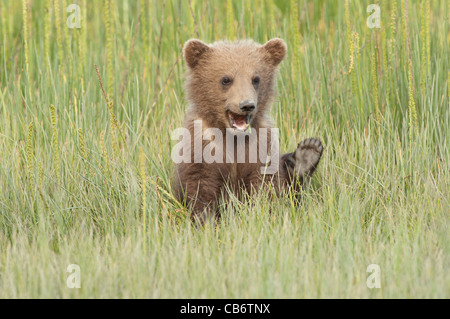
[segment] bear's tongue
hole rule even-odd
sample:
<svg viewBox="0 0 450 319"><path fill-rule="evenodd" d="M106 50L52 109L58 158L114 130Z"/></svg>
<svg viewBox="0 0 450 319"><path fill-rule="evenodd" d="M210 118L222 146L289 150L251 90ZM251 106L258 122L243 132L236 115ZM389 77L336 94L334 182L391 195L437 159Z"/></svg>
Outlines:
<svg viewBox="0 0 450 319"><path fill-rule="evenodd" d="M249 124L248 123L248 117L245 115L241 115L235 114L230 112L229 114L230 122L232 126L233 127L243 131L247 130Z"/></svg>

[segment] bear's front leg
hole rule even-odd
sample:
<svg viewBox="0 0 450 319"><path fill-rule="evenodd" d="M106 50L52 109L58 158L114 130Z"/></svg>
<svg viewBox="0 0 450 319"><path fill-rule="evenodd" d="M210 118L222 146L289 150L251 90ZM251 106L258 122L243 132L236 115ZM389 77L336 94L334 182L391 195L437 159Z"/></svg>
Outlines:
<svg viewBox="0 0 450 319"><path fill-rule="evenodd" d="M286 169L290 181L295 183L298 179L302 185L306 178L311 177L317 167L323 152L323 148L322 144L319 139L313 138L308 138L298 144L297 149L292 153L284 154L282 158L282 163Z"/></svg>
<svg viewBox="0 0 450 319"><path fill-rule="evenodd" d="M201 164L185 164L179 165L176 180L175 189L175 193L179 201L186 203L191 211L191 218L197 221L201 224L205 223L209 220L214 220L217 212L217 203L219 199L222 182L222 179L219 171L203 163Z"/></svg>

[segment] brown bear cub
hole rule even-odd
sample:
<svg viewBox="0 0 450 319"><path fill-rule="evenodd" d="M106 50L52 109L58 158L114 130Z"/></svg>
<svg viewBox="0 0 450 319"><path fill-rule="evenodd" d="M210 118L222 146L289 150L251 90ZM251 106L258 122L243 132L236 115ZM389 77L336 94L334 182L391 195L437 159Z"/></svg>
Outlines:
<svg viewBox="0 0 450 319"><path fill-rule="evenodd" d="M186 93L190 106L185 119L184 128L191 138L182 141L183 160L177 161L174 185L176 195L180 201L188 204L192 209L192 217L203 222L210 217L218 216L217 204L221 196L227 196L227 191L234 192L240 199L245 194L251 194L259 189L265 184L271 183L278 192L303 183L305 178L310 177L318 165L323 149L321 142L314 138L307 139L300 143L295 151L280 156L276 147L278 143L268 114L275 95L276 78L278 65L285 58L287 50L285 43L282 39L275 38L262 45L256 43L250 40L234 42L221 41L208 45L199 40L190 40L185 44L183 52L187 67ZM266 169L275 162L276 169Z"/></svg>

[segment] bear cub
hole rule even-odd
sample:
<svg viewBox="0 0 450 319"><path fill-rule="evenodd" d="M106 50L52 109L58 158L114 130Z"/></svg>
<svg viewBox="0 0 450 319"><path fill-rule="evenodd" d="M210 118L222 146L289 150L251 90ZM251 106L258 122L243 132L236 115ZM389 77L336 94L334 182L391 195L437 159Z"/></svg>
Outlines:
<svg viewBox="0 0 450 319"><path fill-rule="evenodd" d="M243 198L244 194L251 194L270 182L279 193L290 187L296 188L303 184L314 172L322 156L323 148L321 141L313 137L300 142L294 152L279 155L274 138L273 125L268 115L276 93L276 78L278 67L286 55L287 49L283 39L275 38L262 45L250 40L233 42L221 41L209 45L195 39L187 41L182 52L187 66L185 89L190 106L184 121L184 129L190 133L191 139L182 142L184 160L177 163L175 170L174 191L177 198L191 207L193 219L197 219L201 222L218 216L217 204L221 196L226 197L229 191L235 193L238 198ZM206 160L200 157L208 151L215 160ZM269 162L276 165L276 170L265 170ZM270 150L265 158L261 153L262 146ZM234 147L230 147L236 140L240 141Z"/></svg>

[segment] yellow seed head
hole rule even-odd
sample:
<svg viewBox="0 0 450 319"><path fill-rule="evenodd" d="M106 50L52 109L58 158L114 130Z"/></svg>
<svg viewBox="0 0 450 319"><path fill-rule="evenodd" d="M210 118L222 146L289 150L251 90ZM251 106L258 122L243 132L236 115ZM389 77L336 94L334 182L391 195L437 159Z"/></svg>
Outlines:
<svg viewBox="0 0 450 319"><path fill-rule="evenodd" d="M57 128L56 117L56 113L54 105L51 105L50 108L51 113L52 133L52 138L53 158L53 163L56 171L57 177L58 182L60 178L60 169L59 148L58 141Z"/></svg>
<svg viewBox="0 0 450 319"><path fill-rule="evenodd" d="M32 181L34 177L33 171L34 169L34 153L33 148L34 136L34 132L33 125L31 122L28 128L28 132L26 146L27 167L28 175L28 176L31 182Z"/></svg>

